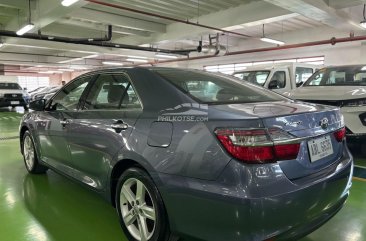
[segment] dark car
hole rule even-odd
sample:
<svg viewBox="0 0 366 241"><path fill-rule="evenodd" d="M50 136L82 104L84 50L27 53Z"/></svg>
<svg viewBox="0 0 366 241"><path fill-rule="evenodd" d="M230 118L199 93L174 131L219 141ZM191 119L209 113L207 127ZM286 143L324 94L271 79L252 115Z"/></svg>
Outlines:
<svg viewBox="0 0 366 241"><path fill-rule="evenodd" d="M293 101L255 85L240 82L234 78L200 71L169 68L120 68L111 70L102 70L82 75L66 85L48 101L40 100L31 103L32 112L23 117L20 128L20 142L26 168L31 173L40 174L52 169L84 184L101 194L116 207L122 228L129 240L167 240L173 237L192 237L210 241L257 240L294 240L307 234L323 224L339 211L348 197L352 174L352 157L346 145L344 124L338 108Z"/></svg>

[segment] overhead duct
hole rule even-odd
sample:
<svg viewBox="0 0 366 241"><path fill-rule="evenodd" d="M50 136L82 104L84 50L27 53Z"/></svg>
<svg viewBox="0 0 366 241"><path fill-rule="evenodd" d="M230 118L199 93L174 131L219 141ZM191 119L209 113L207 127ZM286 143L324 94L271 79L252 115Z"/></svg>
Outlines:
<svg viewBox="0 0 366 241"><path fill-rule="evenodd" d="M0 30L0 36L27 39L40 40L58 42L62 43L79 44L92 46L105 47L115 48L122 49L136 50L152 52L159 52L163 53L185 55L198 50L194 49L172 50L155 48L151 47L145 47L130 45L116 43L106 42L104 41L110 41L112 37L112 26L108 26L108 35L104 38L72 38L57 36L46 35L30 33L25 34L20 36L16 34L16 32L4 30Z"/></svg>
<svg viewBox="0 0 366 241"><path fill-rule="evenodd" d="M226 54L227 50L225 46L221 45L220 44L219 39L219 35L218 32L216 36L213 36L209 35L209 44L207 45L202 45L202 41L199 41L199 46L197 47L197 51L201 53L207 54L215 56L222 56Z"/></svg>
<svg viewBox="0 0 366 241"><path fill-rule="evenodd" d="M305 47L324 45L329 44L334 45L338 43L352 42L357 41L366 41L366 35L361 35L363 36L353 36L342 38L336 38L334 37L330 39L318 41L300 43L296 44L291 44L275 47L265 48L253 49L230 52L227 52L224 56L238 55L243 54L265 52L283 50L289 49L293 49ZM188 58L183 58L179 59L171 60L160 61L159 64L166 63L170 63L188 61L206 59L217 57L217 55L209 55L205 56L199 56ZM155 63L150 63L153 64Z"/></svg>

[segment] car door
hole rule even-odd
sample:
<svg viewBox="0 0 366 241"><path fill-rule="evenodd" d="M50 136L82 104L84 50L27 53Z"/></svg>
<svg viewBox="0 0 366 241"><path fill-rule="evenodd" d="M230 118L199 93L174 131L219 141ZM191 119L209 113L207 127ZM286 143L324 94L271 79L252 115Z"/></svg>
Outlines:
<svg viewBox="0 0 366 241"><path fill-rule="evenodd" d="M76 116L80 103L81 98L86 89L92 77L81 77L62 88L58 93L51 101L46 108L46 111L39 113L36 120L37 129L38 129L41 154L40 156L43 161L49 165L54 167L59 170L68 173L71 160L71 156L69 147L66 136L67 134L67 126Z"/></svg>
<svg viewBox="0 0 366 241"><path fill-rule="evenodd" d="M128 76L124 73L114 73L112 74L104 73L97 76L91 87L81 110L73 121L67 126L68 136L68 141L72 158L72 162L71 166L75 178L96 189L100 190L105 187L112 160L117 153L126 143L138 117L142 112L141 104Z"/></svg>

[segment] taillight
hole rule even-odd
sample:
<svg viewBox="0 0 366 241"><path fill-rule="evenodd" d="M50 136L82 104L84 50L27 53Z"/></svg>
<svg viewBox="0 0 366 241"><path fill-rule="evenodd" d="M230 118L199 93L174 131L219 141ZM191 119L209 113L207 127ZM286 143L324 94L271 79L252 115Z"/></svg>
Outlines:
<svg viewBox="0 0 366 241"><path fill-rule="evenodd" d="M217 137L226 150L234 157L246 163L266 163L275 162L279 160L287 160L294 159L297 157L300 147L300 143L292 143L286 144L286 141L290 141L295 138L288 133L276 128L270 129L256 129L252 130L235 128L233 129L217 129L215 133ZM276 141L280 141L281 144L276 144Z"/></svg>
<svg viewBox="0 0 366 241"><path fill-rule="evenodd" d="M345 137L346 131L345 127L342 128L338 130L339 131L334 132L334 135L336 139L338 142L342 142L343 141Z"/></svg>

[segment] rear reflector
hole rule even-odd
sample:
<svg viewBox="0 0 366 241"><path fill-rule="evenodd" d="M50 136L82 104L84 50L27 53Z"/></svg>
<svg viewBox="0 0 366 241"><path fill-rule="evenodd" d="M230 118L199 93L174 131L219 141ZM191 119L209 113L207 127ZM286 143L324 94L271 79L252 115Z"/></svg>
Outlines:
<svg viewBox="0 0 366 241"><path fill-rule="evenodd" d="M336 139L338 142L342 142L345 138L346 130L344 126L343 128L335 132L334 131L334 135Z"/></svg>
<svg viewBox="0 0 366 241"><path fill-rule="evenodd" d="M271 130L263 129L259 129L251 130L234 128L236 129L216 129L215 134L228 153L232 155L235 158L247 163L257 164L258 163L268 163L275 162L279 160L287 160L294 159L297 157L300 147L300 143L283 144L278 145L273 142L273 140L281 140L281 144L286 137L289 142L293 138L291 135L279 129L278 130L270 129Z"/></svg>

